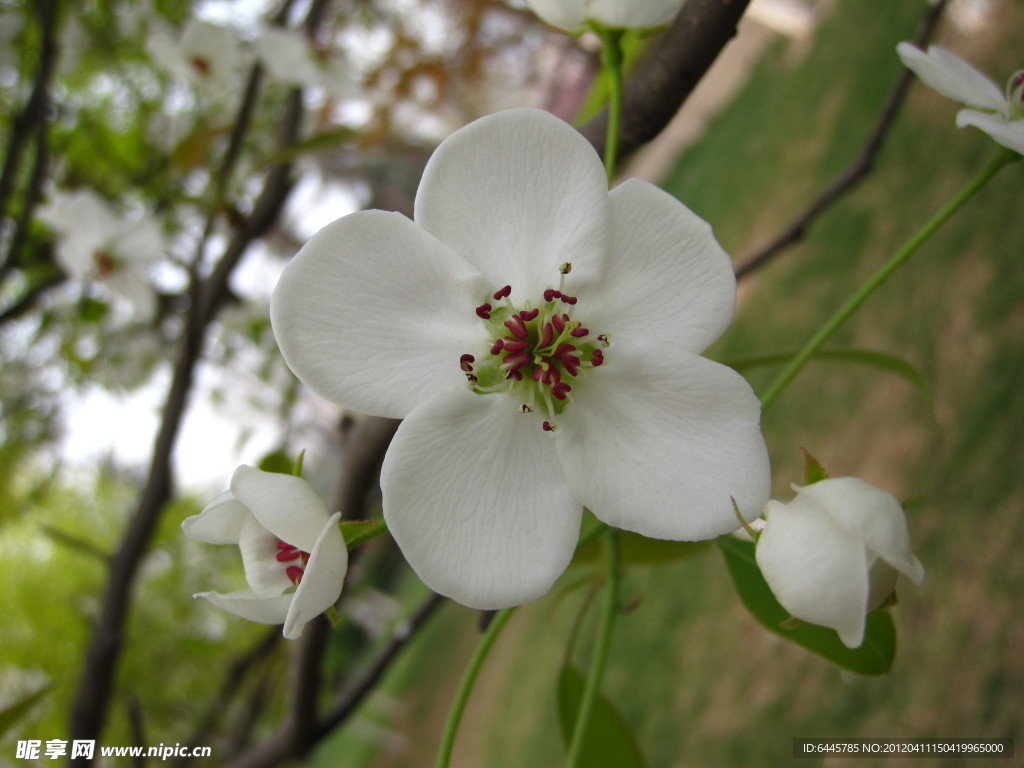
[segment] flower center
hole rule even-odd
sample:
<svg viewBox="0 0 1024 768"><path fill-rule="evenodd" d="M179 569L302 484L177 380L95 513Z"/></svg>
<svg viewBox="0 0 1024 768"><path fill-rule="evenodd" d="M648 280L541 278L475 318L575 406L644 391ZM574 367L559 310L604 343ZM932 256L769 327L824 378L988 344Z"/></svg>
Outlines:
<svg viewBox="0 0 1024 768"><path fill-rule="evenodd" d="M297 586L300 582L304 573L304 569L310 556L307 552L300 550L296 547L278 539L276 560L282 564L289 563L285 568L285 573L292 583Z"/></svg>
<svg viewBox="0 0 1024 768"><path fill-rule="evenodd" d="M609 346L608 335L595 334L573 315L579 300L565 291L565 278L571 270L571 263L561 265L559 287L546 289L536 307L529 300L520 308L511 299L512 287L507 285L492 294L474 313L485 323L490 344L488 353L479 359L471 354L462 354L459 366L466 376L470 387L477 394L507 393L513 395L520 413L531 414L539 411L546 417L541 427L546 431L556 430L555 418L571 403L573 388L589 369L601 366L605 361L603 349Z"/></svg>
<svg viewBox="0 0 1024 768"><path fill-rule="evenodd" d="M189 60L189 63L192 67L199 75L204 77L209 76L212 68L210 60L204 57L196 55Z"/></svg>

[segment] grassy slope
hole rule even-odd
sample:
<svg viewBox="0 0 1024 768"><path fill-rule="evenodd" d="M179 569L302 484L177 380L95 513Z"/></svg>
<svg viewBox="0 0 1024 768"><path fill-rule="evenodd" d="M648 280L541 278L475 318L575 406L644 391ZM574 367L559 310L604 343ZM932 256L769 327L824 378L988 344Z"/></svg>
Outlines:
<svg viewBox="0 0 1024 768"><path fill-rule="evenodd" d="M884 679L848 679L826 664L762 631L740 608L717 555L630 572L624 593L643 599L617 627L605 689L618 702L644 744L652 766L765 765L787 761L794 736L1019 736L1023 719L1018 699L1024 687L1024 634L1016 614L1024 576L1024 525L1020 513L1024 482L1015 470L1024 418L1024 302L1024 237L1019 214L1024 168L1018 164L1003 173L867 305L838 341L898 353L918 366L933 389L935 417L907 383L882 373L820 363L807 370L764 419L780 498L799 473L798 445L811 449L835 475L858 474L903 496L923 494L911 515L912 534L929 574L921 588L904 587L895 614L902 647L893 673ZM797 61L780 47L765 59L738 100L716 120L706 138L683 157L664 185L714 224L725 248L739 255L773 233L855 155L900 67L892 48L912 34L924 5L914 0L884 2L840 1L825 20L812 48ZM738 320L714 353L722 357L796 347L807 334L987 159L992 147L982 135L952 126L956 106L917 85L876 172L858 191L813 227L805 244L784 256L744 289ZM552 690L572 608L580 600L577 592L554 610L552 598L522 610L500 642L470 709L456 752L456 765L494 768L555 765L560 759ZM473 619L455 607L392 681L393 693L403 697L396 725L410 745L375 765L430 766L450 688L468 651L463 630ZM941 40L1001 79L1019 66L1014 45L1024 31L1024 8L1005 1L997 26L968 41L947 28Z"/></svg>

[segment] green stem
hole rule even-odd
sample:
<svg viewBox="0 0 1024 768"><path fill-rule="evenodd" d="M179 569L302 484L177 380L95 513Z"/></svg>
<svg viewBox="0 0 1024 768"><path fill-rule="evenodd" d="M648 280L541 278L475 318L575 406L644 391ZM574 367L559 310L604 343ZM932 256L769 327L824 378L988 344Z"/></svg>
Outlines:
<svg viewBox="0 0 1024 768"><path fill-rule="evenodd" d="M608 79L609 96L608 111L608 122L605 140L604 163L608 180L609 187L613 180L616 167L622 105L623 74L622 69L623 60L621 45L622 29L607 29L593 24L594 30L602 42L601 62Z"/></svg>
<svg viewBox="0 0 1024 768"><path fill-rule="evenodd" d="M849 317L926 241L966 202L986 184L1001 167L1022 156L1008 150L1001 150L999 154L991 161L888 260L810 339L761 395L762 411L769 407L815 354L838 330Z"/></svg>
<svg viewBox="0 0 1024 768"><path fill-rule="evenodd" d="M580 760L590 717L599 692L601 680L609 653L612 631L618 607L619 547L617 531L611 529L605 538L606 548L606 593L596 642L579 710L576 718L565 767L576 768Z"/></svg>
<svg viewBox="0 0 1024 768"><path fill-rule="evenodd" d="M435 768L448 768L458 728L470 694L478 674L487 655L502 629L514 612L516 608L507 608L498 612L490 623L463 676L444 729Z"/></svg>

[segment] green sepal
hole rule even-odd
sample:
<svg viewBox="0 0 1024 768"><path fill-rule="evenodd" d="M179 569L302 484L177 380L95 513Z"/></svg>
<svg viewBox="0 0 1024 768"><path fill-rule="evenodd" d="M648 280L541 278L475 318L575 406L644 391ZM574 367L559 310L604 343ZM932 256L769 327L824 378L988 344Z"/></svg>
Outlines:
<svg viewBox="0 0 1024 768"><path fill-rule="evenodd" d="M599 692L593 706L579 763L580 768L646 768L648 763L631 728L613 703ZM557 705L560 729L563 742L567 747L571 740L585 685L585 678L573 665L566 665L560 671L557 690Z"/></svg>
<svg viewBox="0 0 1024 768"><path fill-rule="evenodd" d="M804 485L807 486L829 478L829 475L820 462L811 454L805 449L801 447L800 449L804 456Z"/></svg>
<svg viewBox="0 0 1024 768"><path fill-rule="evenodd" d="M295 463L285 450L278 449L265 454L258 462L257 467L260 471L289 475L294 474L294 467Z"/></svg>
<svg viewBox="0 0 1024 768"><path fill-rule="evenodd" d="M786 609L778 603L756 564L753 543L729 535L715 539L725 558L726 564L742 601L754 617L769 630L849 671L866 676L888 674L893 662L896 648L896 636L894 623L888 611L880 609L867 614L863 643L857 648L852 649L843 644L834 630L804 622L793 622Z"/></svg>

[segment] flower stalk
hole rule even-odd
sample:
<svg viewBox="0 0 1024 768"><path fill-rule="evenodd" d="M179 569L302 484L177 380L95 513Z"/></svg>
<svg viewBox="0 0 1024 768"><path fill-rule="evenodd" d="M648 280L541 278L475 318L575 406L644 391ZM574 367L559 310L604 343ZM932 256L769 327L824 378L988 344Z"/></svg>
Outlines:
<svg viewBox="0 0 1024 768"><path fill-rule="evenodd" d="M596 24L591 25L601 41L601 62L607 77L609 91L608 122L605 140L604 163L609 184L611 186L614 176L617 160L622 104L623 76L622 68L623 60L621 42L623 29L608 29Z"/></svg>
<svg viewBox="0 0 1024 768"><path fill-rule="evenodd" d="M768 387L761 397L762 411L767 410L815 354L883 283L923 244L1003 167L1012 161L1020 159L1021 155L1007 149L1002 150L966 185L952 198L880 268L861 287L807 342L785 368Z"/></svg>
<svg viewBox="0 0 1024 768"><path fill-rule="evenodd" d="M612 632L618 607L619 593L619 569L620 563L618 534L616 530L610 529L604 538L605 554L606 592L594 651L577 715L565 765L568 768L577 768L580 761L590 719L599 691L602 677L609 653Z"/></svg>
<svg viewBox="0 0 1024 768"><path fill-rule="evenodd" d="M443 732L435 768L448 768L457 732L469 697L483 663L497 638L507 622L515 611L515 608L507 608L497 612L485 632L464 673L458 689Z"/></svg>

